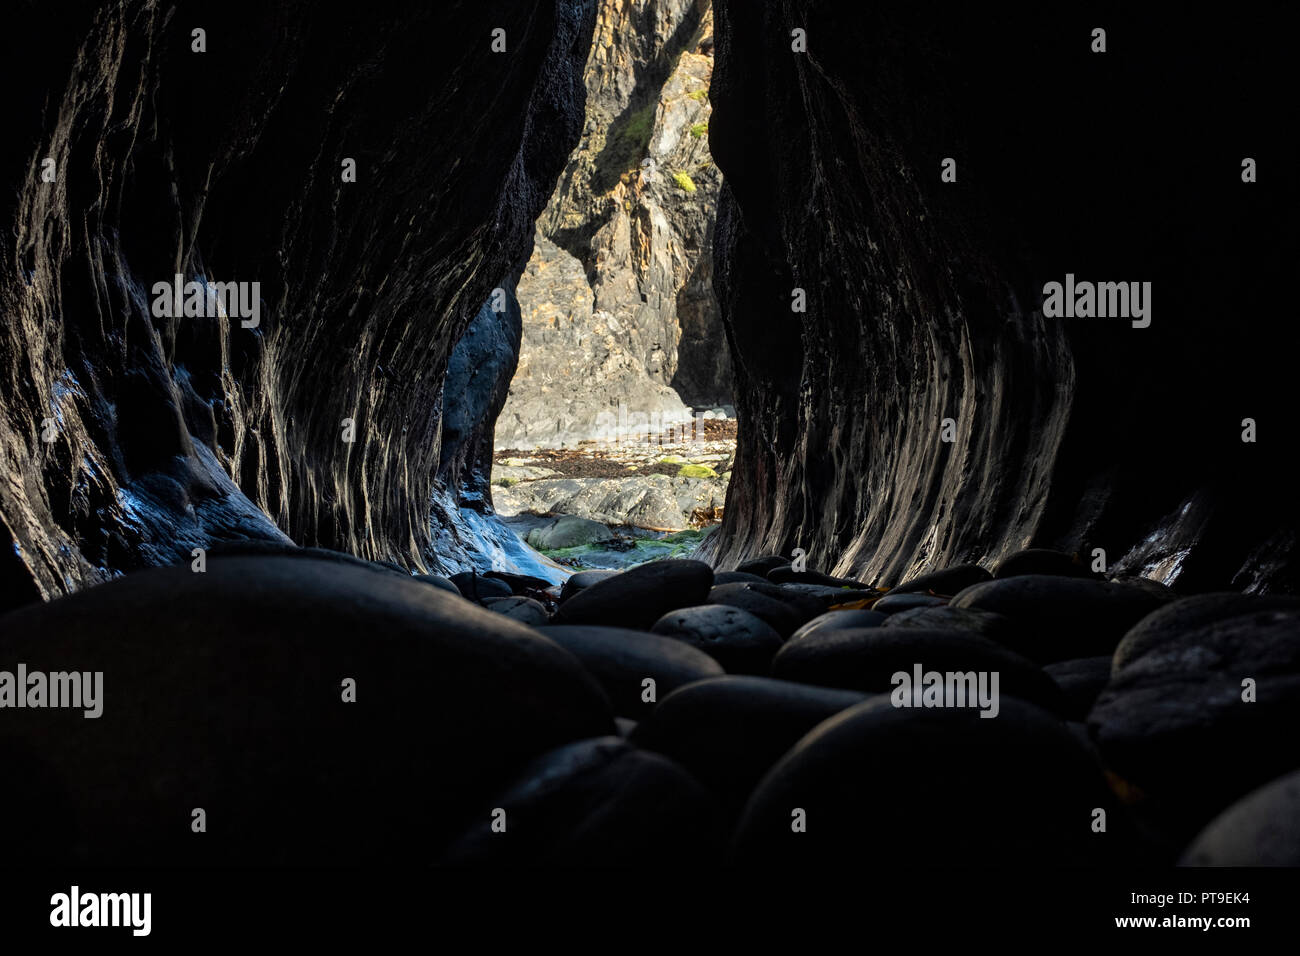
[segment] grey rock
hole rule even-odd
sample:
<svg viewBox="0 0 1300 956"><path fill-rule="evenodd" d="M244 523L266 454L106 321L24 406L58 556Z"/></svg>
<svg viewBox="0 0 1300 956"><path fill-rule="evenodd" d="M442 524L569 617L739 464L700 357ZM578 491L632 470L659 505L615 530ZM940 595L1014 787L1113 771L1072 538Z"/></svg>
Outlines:
<svg viewBox="0 0 1300 956"><path fill-rule="evenodd" d="M652 626L652 632L684 641L715 658L729 674L767 674L773 657L782 645L782 637L763 620L739 608L720 605L703 605L678 609L663 616Z"/></svg>

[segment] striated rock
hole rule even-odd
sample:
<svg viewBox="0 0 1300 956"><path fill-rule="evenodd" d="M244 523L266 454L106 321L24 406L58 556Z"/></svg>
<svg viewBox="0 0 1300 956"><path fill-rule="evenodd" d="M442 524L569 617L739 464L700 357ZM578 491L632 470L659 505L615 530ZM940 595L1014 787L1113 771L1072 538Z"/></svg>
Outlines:
<svg viewBox="0 0 1300 956"><path fill-rule="evenodd" d="M191 549L240 538L286 539L445 573L430 555L439 529L461 514L460 488L438 491L444 437L463 441L454 472L467 476L483 450L467 420L444 436L443 382L454 346L495 287L520 270L531 249L533 225L580 130L585 92L580 80L595 8L575 0L494 6L463 0L395 3L380 18L369 9L240 0L202 10L209 50L190 53L192 17L140 0L105 5L23 6L8 17L0 80L12 94L0 213L10 248L0 267L0 352L9 364L0 379L0 443L8 474L25 476L0 488L0 586L5 604L56 596L126 569L191 559ZM206 294L213 316L154 317L154 287L178 274ZM498 58L476 40L457 56L429 56L431 37L487 38L497 26L507 31L513 55ZM217 308L216 281L258 285L257 318ZM471 397L490 398L505 357L490 334L483 383ZM477 547L474 534L450 535L443 553L463 556ZM42 182L40 158L56 160L57 180ZM343 159L356 159L356 183L341 181ZM54 422L51 443L40 439L46 418Z"/></svg>
<svg viewBox="0 0 1300 956"><path fill-rule="evenodd" d="M1277 281L1292 257L1273 237L1278 199L1241 182L1240 156L1211 155L1202 144L1257 142L1256 152L1287 151L1274 118L1285 107L1273 93L1242 102L1221 79L1197 67L1198 27L1138 6L1115 12L1105 26L1130 51L1159 51L1159 62L1089 53L1086 25L1066 22L1054 7L996 14L923 2L848 5L834 0L715 0L715 65L711 90L710 149L724 175L715 230L715 287L732 352L740 433L726 516L704 552L722 570L766 551L803 548L831 573L881 584L976 560L990 567L1027 546L1086 556L1101 546L1111 569L1149 574L1192 591L1232 587L1300 591L1300 512L1286 478L1294 426L1279 419L1275 442L1263 441L1263 417L1290 406L1293 356L1300 352L1300 326L1277 322ZM1151 326L1120 320L1045 318L1042 287L1067 276L1153 283ZM1284 90L1285 30L1237 19L1215 35L1217 55L1240 65L1239 88ZM1068 150L1042 154L1044 132L1062 121L1062 104L1087 102L1089 115L1105 116L1105 135L1077 137ZM1134 80L1135 63L1186 80L1174 92ZM1156 189L1132 170L1177 155ZM806 29L808 53L792 53L790 30ZM1223 302L1247 324L1225 335ZM1259 421L1260 441L1241 441L1246 417ZM940 179L944 158L955 160L956 182ZM1283 203L1295 200L1295 183L1277 183ZM805 291L806 312L792 312L797 288Z"/></svg>
<svg viewBox="0 0 1300 956"><path fill-rule="evenodd" d="M698 514L711 514L725 507L725 483L715 479L675 478L660 474L650 474L612 480L599 478L542 479L495 490L494 495L500 514L510 516L524 514L547 515L552 514L571 515L610 525L628 525L656 531L679 531L694 527Z"/></svg>

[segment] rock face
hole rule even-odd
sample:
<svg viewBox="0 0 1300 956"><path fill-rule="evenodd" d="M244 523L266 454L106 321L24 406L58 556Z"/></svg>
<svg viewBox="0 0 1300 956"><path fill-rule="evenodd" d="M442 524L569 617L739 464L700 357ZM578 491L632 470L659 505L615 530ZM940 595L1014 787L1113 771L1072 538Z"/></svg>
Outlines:
<svg viewBox="0 0 1300 956"><path fill-rule="evenodd" d="M524 310L523 350L508 404L496 430L499 447L554 447L594 436L601 411L616 413L620 401L632 412L681 418L686 404L712 406L731 402L730 363L712 287L712 234L720 176L709 152L712 14L709 0L600 0L595 37L586 67L587 111L583 135L539 224L541 235L519 291Z"/></svg>
<svg viewBox="0 0 1300 956"><path fill-rule="evenodd" d="M66 10L27 4L9 13L0 76L11 97L0 214L10 246L0 261L0 442L7 476L0 486L0 585L4 606L56 595L133 567L175 561L215 541L254 537L323 545L420 569L430 563L432 512L459 513L467 496L486 502L479 477L485 429L475 423L500 407L495 378L510 373L508 321L480 336L487 351L460 369L466 384L479 364L482 383L442 400L453 347L494 288L509 287L530 252L534 224L582 127L582 67L594 22L594 3L574 0L486 5L466 0L333 10L281 0L164 8L141 0ZM156 317L155 283L244 282L249 313ZM428 56L436 37L455 37L456 55ZM505 28L509 55L491 53L491 31ZM193 52L191 28L206 30L206 52ZM348 159L356 160L355 182L344 182ZM210 285L193 301L216 304Z"/></svg>
<svg viewBox="0 0 1300 956"><path fill-rule="evenodd" d="M814 567L889 585L937 567L977 560L990 568L1015 550L1036 545L1084 555L1103 547L1114 570L1138 571L1194 589L1295 589L1296 498L1280 476L1295 431L1285 416L1298 328L1278 318L1288 255L1276 240L1276 210L1295 204L1290 177L1244 184L1241 159L1282 150L1268 94L1238 104L1231 87L1277 90L1286 56L1252 24L1233 23L1215 37L1217 51L1243 68L1231 83L1193 65L1198 42L1190 24L1173 25L1153 11L1127 10L1109 18L1110 52L1091 53L1091 24L1041 9L1026 15L940 9L928 3L843 4L826 0L717 0L710 147L723 174L714 252L715 286L734 359L740 440L724 525L709 546L721 569L760 553L805 548ZM1150 327L1136 329L1128 319L1046 319L1042 309L1044 283L1080 280L1152 283ZM1178 89L1137 78L1157 59ZM791 50L794 28L806 30L807 53ZM956 182L941 181L943 159L955 159ZM1241 440L1247 417L1259 425L1257 442ZM806 312L791 312L796 288L806 294Z"/></svg>

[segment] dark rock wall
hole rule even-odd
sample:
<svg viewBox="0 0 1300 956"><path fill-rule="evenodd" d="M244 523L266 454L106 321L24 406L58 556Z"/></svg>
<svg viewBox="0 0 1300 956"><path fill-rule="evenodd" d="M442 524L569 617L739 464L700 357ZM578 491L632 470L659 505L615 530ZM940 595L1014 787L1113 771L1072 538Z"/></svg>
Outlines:
<svg viewBox="0 0 1300 956"><path fill-rule="evenodd" d="M290 0L168 4L120 0L104 4L23 2L7 11L0 77L8 102L0 214L7 238L0 262L0 446L5 463L0 495L0 582L4 605L53 596L134 566L188 559L190 549L228 538L282 537L418 567L429 557L431 496L439 469L454 482L475 473L475 428L460 422L454 462L440 456L442 382L453 347L490 292L528 256L536 220L580 131L594 7L588 0L516 0L327 5ZM227 318L153 318L151 286L173 276L261 283L261 324L253 330ZM506 30L508 54L491 53L492 29ZM191 29L206 30L207 53L191 52ZM41 159L57 161L57 182L41 182ZM357 182L340 181L344 157L357 160ZM344 418L355 422L355 442L343 442Z"/></svg>
<svg viewBox="0 0 1300 956"><path fill-rule="evenodd" d="M1102 546L1114 569L1138 571L1193 587L1294 588L1295 511L1285 474L1296 436L1290 378L1298 339L1284 285L1296 253L1281 219L1296 200L1283 137L1281 26L1255 10L1207 20L1107 7L1012 12L921 3L844 4L821 0L718 0L710 142L725 179L716 233L715 284L735 362L740 444L723 527L709 554L724 567L756 552L807 548L814 566L890 584L923 569L998 556L1033 543L1084 552ZM1091 281L1152 281L1152 326L1140 330L1119 319L1047 319L1041 310L1043 284L1070 274ZM1249 155L1259 161L1259 183L1242 183L1240 162ZM1108 53L1090 52L1092 28L1108 29ZM940 182L942 158L957 158L958 182ZM807 290L807 314L791 313L793 287ZM1241 420L1257 420L1259 442L1241 442ZM792 53L790 31L807 30L808 53ZM943 418L956 419L956 442L940 441Z"/></svg>

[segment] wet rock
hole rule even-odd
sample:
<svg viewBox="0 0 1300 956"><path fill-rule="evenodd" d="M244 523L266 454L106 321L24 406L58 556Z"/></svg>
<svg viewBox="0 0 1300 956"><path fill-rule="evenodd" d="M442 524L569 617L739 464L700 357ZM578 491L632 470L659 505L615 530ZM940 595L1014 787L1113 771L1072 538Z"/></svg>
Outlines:
<svg viewBox="0 0 1300 956"><path fill-rule="evenodd" d="M452 575L450 580L459 590L464 597L473 601L480 602L487 598L502 597L511 597L512 591L508 584L499 580L485 577L477 572L473 571L466 571Z"/></svg>
<svg viewBox="0 0 1300 956"><path fill-rule="evenodd" d="M980 565L966 564L920 575L907 580L902 584L892 589L891 594L915 593L929 591L936 594L952 596L967 587L993 579L992 575Z"/></svg>
<svg viewBox="0 0 1300 956"><path fill-rule="evenodd" d="M613 540L614 535L607 527L599 522L572 515L564 515L555 519L548 525L530 530L525 539L529 545L540 550L553 550Z"/></svg>
<svg viewBox="0 0 1300 956"><path fill-rule="evenodd" d="M948 605L948 599L925 594L909 593L895 593L891 592L878 600L872 605L872 609L886 615L920 608L941 607Z"/></svg>
<svg viewBox="0 0 1300 956"><path fill-rule="evenodd" d="M1300 724L1300 609L1262 611L1214 621L1162 641L1128 657L1099 696L1088 717L1088 725L1109 770L1146 795L1165 832L1186 839L1215 812L1253 788L1300 765L1300 738L1278 730Z"/></svg>
<svg viewBox="0 0 1300 956"><path fill-rule="evenodd" d="M652 632L680 640L709 654L730 674L767 674L773 657L782 645L782 637L763 620L740 608L721 605L703 605L675 610L663 616L652 626Z"/></svg>
<svg viewBox="0 0 1300 956"><path fill-rule="evenodd" d="M1179 863L1185 866L1214 866L1247 867L1267 866L1300 867L1300 769L1275 780L1239 800L1214 819L1187 847Z"/></svg>
<svg viewBox="0 0 1300 956"><path fill-rule="evenodd" d="M865 694L760 677L725 676L695 682L667 695L631 736L636 744L663 753L681 764L721 798L730 815L736 815L764 773L808 732L825 720L867 699Z"/></svg>
<svg viewBox="0 0 1300 956"><path fill-rule="evenodd" d="M561 602L566 601L574 595L595 583L613 577L621 572L611 570L588 570L576 573L566 578L562 586L560 597Z"/></svg>
<svg viewBox="0 0 1300 956"><path fill-rule="evenodd" d="M1059 713L1064 709L1064 696L1051 679L1030 662L995 643L968 632L874 627L862 629L821 629L786 643L772 661L771 676L789 681L875 693L888 693L895 689L894 675L901 672L911 677L918 663L924 671L999 674L995 688L989 675L984 686L992 698L987 709L996 714L999 695L1012 695ZM977 688L961 685L970 707L981 706L974 696Z"/></svg>
<svg viewBox="0 0 1300 956"><path fill-rule="evenodd" d="M420 861L452 835L447 825L501 783L502 770L566 742L613 732L608 701L596 682L573 657L533 630L418 581L339 563L298 557L239 557L210 562L202 575L181 566L141 572L0 618L0 659L43 671L103 671L102 715L94 720L63 709L5 709L0 737L38 754L72 807L56 833L45 834L43 861L88 864L338 864L342 861ZM433 817L414 834L407 819L392 813L392 794L419 792ZM192 807L202 805L221 827L219 840L196 840L187 825ZM356 704L345 701L347 679L355 680ZM5 787L21 791L24 781L10 776Z"/></svg>
<svg viewBox="0 0 1300 956"><path fill-rule="evenodd" d="M881 626L889 617L872 609L848 609L829 611L816 617L804 624L791 635L792 640L796 639L822 629L840 629L874 627Z"/></svg>
<svg viewBox="0 0 1300 956"><path fill-rule="evenodd" d="M673 690L693 681L723 675L723 668L711 656L679 640L646 632L610 627L548 625L538 629L540 633L568 651L598 680L609 696L617 715L639 720L654 708L655 703ZM655 700L648 700L644 681L648 678L654 680Z"/></svg>
<svg viewBox="0 0 1300 956"><path fill-rule="evenodd" d="M498 571L489 571L484 573L484 577L500 580L506 583L514 594L518 595L533 591L543 591L552 586L550 581L531 575Z"/></svg>
<svg viewBox="0 0 1300 956"><path fill-rule="evenodd" d="M441 865L616 866L665 857L698 865L717 864L723 848L715 798L679 765L661 755L642 750L615 736L571 743L540 756L523 767L512 782L482 804L481 809L439 861ZM493 832L494 817L505 830Z"/></svg>
<svg viewBox="0 0 1300 956"><path fill-rule="evenodd" d="M815 615L805 615L780 595L768 593L777 589L774 585L756 585L738 583L713 587L707 597L707 603L740 608L764 621L783 638L787 637L803 623Z"/></svg>
<svg viewBox="0 0 1300 956"><path fill-rule="evenodd" d="M767 572L777 567L790 564L790 559L779 555L766 555L751 559L738 563L736 571L752 574L766 578Z"/></svg>
<svg viewBox="0 0 1300 956"><path fill-rule="evenodd" d="M767 578L746 572L734 571L728 572L719 572L715 573L714 581L715 585L719 585L735 583L767 583Z"/></svg>
<svg viewBox="0 0 1300 956"><path fill-rule="evenodd" d="M461 593L453 582L447 578L440 575L428 574L414 576L416 580L436 587L460 597Z"/></svg>
<svg viewBox="0 0 1300 956"><path fill-rule="evenodd" d="M698 561L671 559L647 563L592 583L563 602L552 620L557 624L603 625L649 630L658 619L671 610L704 603L712 583L713 573L708 565Z"/></svg>
<svg viewBox="0 0 1300 956"><path fill-rule="evenodd" d="M1015 622L1003 615L992 612L950 606L921 608L896 612L889 615L881 626L893 628L952 629L974 633L1009 647L1013 647L1023 642Z"/></svg>
<svg viewBox="0 0 1300 956"><path fill-rule="evenodd" d="M489 598L482 602L489 611L508 617L530 626L541 626L547 623L550 615L545 606L535 600L520 596Z"/></svg>
<svg viewBox="0 0 1300 956"><path fill-rule="evenodd" d="M1143 589L1098 580L1048 575L1020 575L969 587L952 599L951 607L996 612L1012 619L1018 629L1018 638L1008 646L1037 662L1044 663L1113 653L1124 633L1139 620L1165 603L1161 598Z"/></svg>
<svg viewBox="0 0 1300 956"><path fill-rule="evenodd" d="M1062 690L1066 704L1062 715L1071 720L1082 721L1086 718L1098 696L1109 681L1111 672L1111 659L1108 655L1064 661L1046 665L1043 670Z"/></svg>
<svg viewBox="0 0 1300 956"><path fill-rule="evenodd" d="M993 577L999 579L1027 575L1043 575L1088 578L1097 578L1077 556L1048 549L1032 548L1018 551L1004 558L996 567Z"/></svg>
<svg viewBox="0 0 1300 956"><path fill-rule="evenodd" d="M982 719L972 710L895 708L883 695L860 704L817 726L781 759L754 792L734 835L732 858L735 863L794 864L847 864L865 859L924 860L927 866L1025 864L1056 866L1092 862L1098 842L1090 827L1092 808L1106 805L1097 768L1059 720L1031 704L1004 696L998 719ZM803 811L804 832L796 832L797 811Z"/></svg>
<svg viewBox="0 0 1300 956"><path fill-rule="evenodd" d="M780 584L791 583L821 585L834 588L862 589L866 586L862 582L850 579L839 578L816 571L794 571L791 565L783 565L771 569L767 574L768 580Z"/></svg>
<svg viewBox="0 0 1300 956"><path fill-rule="evenodd" d="M1117 672L1134 659L1161 645L1186 633L1219 621L1271 610L1283 611L1300 609L1300 598L1278 595L1258 596L1227 592L1193 596L1168 603L1144 617L1127 632L1115 650L1112 669Z"/></svg>

